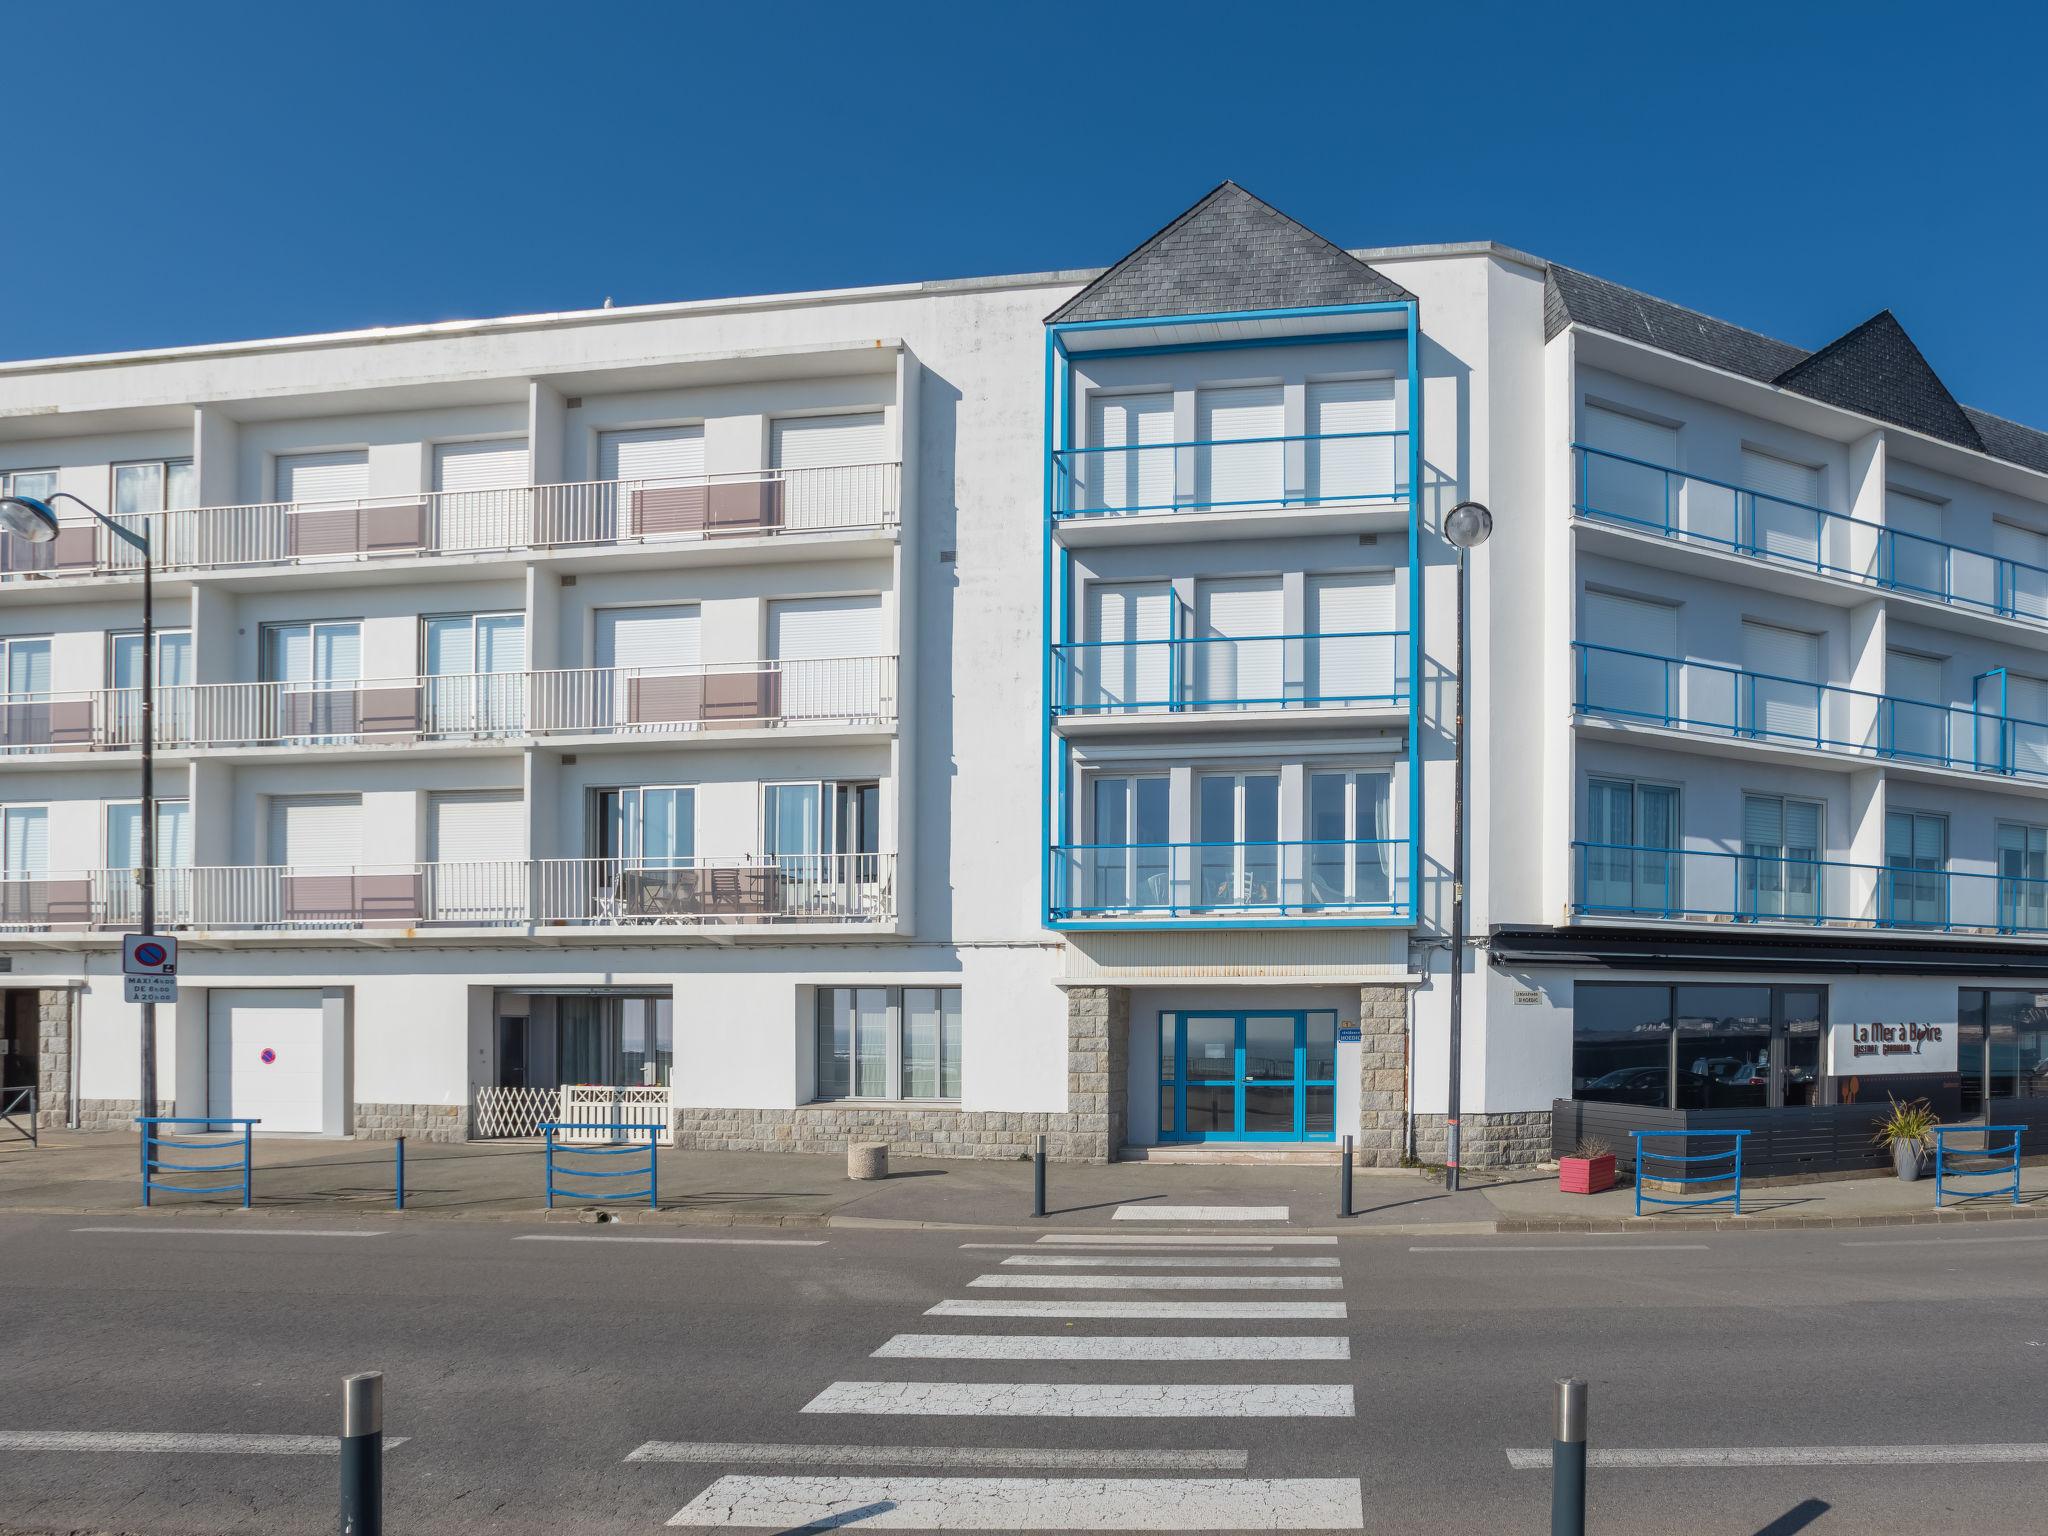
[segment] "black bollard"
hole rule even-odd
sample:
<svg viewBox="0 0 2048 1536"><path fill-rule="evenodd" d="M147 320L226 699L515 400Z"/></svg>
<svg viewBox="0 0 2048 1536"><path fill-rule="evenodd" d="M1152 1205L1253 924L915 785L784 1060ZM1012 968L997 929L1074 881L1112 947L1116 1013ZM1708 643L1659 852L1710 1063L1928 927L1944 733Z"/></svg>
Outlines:
<svg viewBox="0 0 2048 1536"><path fill-rule="evenodd" d="M1034 1158L1034 1190L1033 1213L1034 1218L1043 1218L1046 1214L1046 1136L1041 1132L1036 1139Z"/></svg>
<svg viewBox="0 0 2048 1536"><path fill-rule="evenodd" d="M1553 1445L1553 1490L1551 1528L1552 1536L1584 1536L1586 1511L1587 1425L1587 1384L1582 1380L1574 1378L1557 1380Z"/></svg>
<svg viewBox="0 0 2048 1536"><path fill-rule="evenodd" d="M405 1207L405 1158L406 1136L401 1133L395 1139L395 1209L402 1212Z"/></svg>
<svg viewBox="0 0 2048 1536"><path fill-rule="evenodd" d="M1353 1212L1353 1136L1347 1135L1342 1138L1339 1189L1339 1217L1348 1218Z"/></svg>
<svg viewBox="0 0 2048 1536"><path fill-rule="evenodd" d="M383 1373L368 1372L344 1377L342 1431L340 1445L341 1491L339 1529L342 1536L382 1536Z"/></svg>

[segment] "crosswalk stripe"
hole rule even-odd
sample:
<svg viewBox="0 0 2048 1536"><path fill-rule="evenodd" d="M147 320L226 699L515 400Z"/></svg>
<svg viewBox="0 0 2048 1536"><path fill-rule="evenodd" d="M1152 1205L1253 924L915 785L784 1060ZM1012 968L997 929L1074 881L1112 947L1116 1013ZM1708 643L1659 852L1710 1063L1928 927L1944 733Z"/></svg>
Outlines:
<svg viewBox="0 0 2048 1536"><path fill-rule="evenodd" d="M1086 1362L1292 1360L1345 1361L1350 1359L1349 1336L1156 1336L945 1334L896 1334L873 1353L875 1358L910 1359L1054 1360Z"/></svg>
<svg viewBox="0 0 2048 1536"><path fill-rule="evenodd" d="M1059 1252L1140 1252L1144 1246L1157 1246L1158 1239L1126 1237L1097 1240L1055 1240L1052 1246ZM1271 1253L1272 1243L1237 1244L1221 1236L1175 1244L1173 1251L1192 1253ZM1037 1244L989 1242L966 1242L958 1245L961 1250L1045 1251L1046 1239L1040 1239Z"/></svg>
<svg viewBox="0 0 2048 1536"><path fill-rule="evenodd" d="M1592 1449L1586 1453L1589 1466L1620 1469L1921 1465L2048 1462L2048 1444L2026 1443L1988 1444L1743 1447L1648 1449ZM1514 1470L1548 1469L1553 1461L1550 1448L1514 1448L1505 1453Z"/></svg>
<svg viewBox="0 0 2048 1536"><path fill-rule="evenodd" d="M649 1441L627 1454L624 1461L704 1465L752 1464L871 1469L878 1466L956 1468L974 1467L1108 1471L1244 1471L1249 1462L1245 1450L1120 1450L935 1446L706 1443Z"/></svg>
<svg viewBox="0 0 2048 1536"><path fill-rule="evenodd" d="M1304 1236L1273 1234L1246 1235L1226 1234L1162 1234L1102 1233L1039 1236L1037 1245L1085 1246L1089 1248L1212 1247L1336 1246L1339 1239L1333 1236Z"/></svg>
<svg viewBox="0 0 2048 1536"><path fill-rule="evenodd" d="M1344 1281L1338 1276L1090 1274L1052 1275L1028 1274L984 1274L968 1282L972 1288L1007 1289L1130 1289L1159 1290L1342 1290Z"/></svg>
<svg viewBox="0 0 2048 1536"><path fill-rule="evenodd" d="M1122 1255L1024 1253L1003 1258L1003 1266L1055 1268L1338 1268L1341 1260L1328 1256L1297 1257L1281 1256L1264 1258L1235 1255L1222 1256L1150 1255L1128 1254Z"/></svg>
<svg viewBox="0 0 2048 1536"><path fill-rule="evenodd" d="M573 1234L521 1234L513 1240L522 1241L581 1242L620 1244L817 1247L826 1245L826 1240L816 1239L663 1236Z"/></svg>
<svg viewBox="0 0 2048 1536"><path fill-rule="evenodd" d="M1268 1320L1341 1320L1348 1316L1345 1302L1211 1301L1123 1301L1007 1299L947 1299L927 1309L926 1316L993 1317L1003 1318L1054 1317L1073 1319L1169 1319L1219 1321Z"/></svg>
<svg viewBox="0 0 2048 1536"><path fill-rule="evenodd" d="M804 1406L803 1413L908 1416L969 1416L1107 1418L1211 1417L1316 1418L1353 1417L1355 1410L1352 1386L1206 1383L1146 1384L836 1381Z"/></svg>
<svg viewBox="0 0 2048 1536"><path fill-rule="evenodd" d="M1113 1213L1112 1220L1205 1222L1286 1221L1289 1217L1289 1206L1120 1205L1119 1205Z"/></svg>
<svg viewBox="0 0 2048 1536"><path fill-rule="evenodd" d="M347 1238L372 1238L391 1235L389 1229L315 1229L284 1227L246 1227L227 1225L215 1227L164 1227L138 1222L121 1226L90 1226L71 1229L72 1233L85 1234L117 1235L248 1237Z"/></svg>
<svg viewBox="0 0 2048 1536"><path fill-rule="evenodd" d="M216 1433L0 1430L0 1450L106 1453L273 1455L339 1455L340 1442L337 1436L264 1433ZM404 1443L410 1437L385 1436L382 1443L388 1448Z"/></svg>
<svg viewBox="0 0 2048 1536"><path fill-rule="evenodd" d="M779 1477L736 1474L721 1477L669 1520L670 1526L791 1530L970 1530L1024 1532L1090 1530L1157 1531L1362 1530L1362 1490L1358 1479L1156 1479Z"/></svg>

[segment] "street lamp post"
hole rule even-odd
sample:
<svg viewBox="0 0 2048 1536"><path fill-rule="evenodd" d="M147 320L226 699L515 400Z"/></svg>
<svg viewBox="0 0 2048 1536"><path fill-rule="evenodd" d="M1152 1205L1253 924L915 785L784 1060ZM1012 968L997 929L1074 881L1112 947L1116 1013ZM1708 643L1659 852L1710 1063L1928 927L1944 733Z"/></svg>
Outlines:
<svg viewBox="0 0 2048 1536"><path fill-rule="evenodd" d="M1455 1193L1460 1187L1460 1131L1462 1084L1462 1006L1464 953L1466 949L1465 876L1466 819L1465 796L1465 726L1468 690L1466 641L1470 551L1487 541L1494 523L1489 509L1479 502L1467 501L1456 504L1443 520L1444 537L1457 549L1456 635L1455 648L1456 700L1453 716L1454 775L1451 892L1446 1188Z"/></svg>
<svg viewBox="0 0 2048 1536"><path fill-rule="evenodd" d="M58 535L58 520L51 503L61 499L76 503L116 536L136 549L142 558L141 770L141 840L139 882L141 935L156 935L156 813L154 779L154 697L155 669L153 602L153 550L148 534L127 527L71 493L59 491L46 498L0 495L0 530L38 544L53 541ZM157 1115L155 1003L141 1004L140 1079L140 1114L146 1118Z"/></svg>

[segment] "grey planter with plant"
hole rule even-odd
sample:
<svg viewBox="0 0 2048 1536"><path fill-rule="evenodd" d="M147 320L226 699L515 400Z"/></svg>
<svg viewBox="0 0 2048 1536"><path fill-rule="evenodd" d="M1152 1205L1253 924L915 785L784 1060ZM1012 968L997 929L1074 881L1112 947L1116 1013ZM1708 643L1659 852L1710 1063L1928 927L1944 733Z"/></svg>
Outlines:
<svg viewBox="0 0 2048 1536"><path fill-rule="evenodd" d="M1902 1102L1888 1096L1890 1111L1886 1118L1879 1122L1872 1141L1890 1149L1898 1177L1903 1181L1915 1181L1921 1178L1939 1119L1926 1099Z"/></svg>

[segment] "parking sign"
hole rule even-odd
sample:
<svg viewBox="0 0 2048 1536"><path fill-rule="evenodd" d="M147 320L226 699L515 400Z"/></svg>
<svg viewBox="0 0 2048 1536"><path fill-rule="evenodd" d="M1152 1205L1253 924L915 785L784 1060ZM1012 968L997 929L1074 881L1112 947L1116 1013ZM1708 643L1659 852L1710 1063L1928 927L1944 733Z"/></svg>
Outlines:
<svg viewBox="0 0 2048 1536"><path fill-rule="evenodd" d="M127 935L123 940L123 972L125 976L151 976L174 977L177 971L177 940L164 936Z"/></svg>

